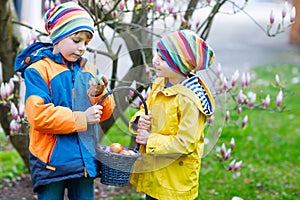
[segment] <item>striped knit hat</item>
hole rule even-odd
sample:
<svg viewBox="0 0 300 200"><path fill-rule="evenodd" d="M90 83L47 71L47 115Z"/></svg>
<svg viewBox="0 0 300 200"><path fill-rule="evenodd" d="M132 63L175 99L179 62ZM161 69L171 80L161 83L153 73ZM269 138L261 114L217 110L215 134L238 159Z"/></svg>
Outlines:
<svg viewBox="0 0 300 200"><path fill-rule="evenodd" d="M206 42L197 35L193 31L187 30L180 30L171 33L165 36L158 42L157 47L158 52L160 53L162 57L174 71L184 76L188 75L193 69L197 71L205 69L213 63L214 59L214 55L213 51Z"/></svg>
<svg viewBox="0 0 300 200"><path fill-rule="evenodd" d="M44 21L45 19L45 28L51 39L54 44L66 37L76 32L81 31L89 31L93 36L94 30L94 23L88 12L74 2L65 2L67 3L60 4L48 10L45 14Z"/></svg>

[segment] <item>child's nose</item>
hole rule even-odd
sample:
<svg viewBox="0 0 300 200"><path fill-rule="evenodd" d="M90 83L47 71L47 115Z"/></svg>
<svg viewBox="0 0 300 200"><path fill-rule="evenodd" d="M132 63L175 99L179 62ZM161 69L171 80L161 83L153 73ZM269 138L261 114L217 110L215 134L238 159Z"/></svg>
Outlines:
<svg viewBox="0 0 300 200"><path fill-rule="evenodd" d="M152 64L155 69L159 64L158 57L157 55L153 57L155 58L152 59Z"/></svg>
<svg viewBox="0 0 300 200"><path fill-rule="evenodd" d="M83 43L79 45L79 50L81 51L85 51L86 49L86 45Z"/></svg>

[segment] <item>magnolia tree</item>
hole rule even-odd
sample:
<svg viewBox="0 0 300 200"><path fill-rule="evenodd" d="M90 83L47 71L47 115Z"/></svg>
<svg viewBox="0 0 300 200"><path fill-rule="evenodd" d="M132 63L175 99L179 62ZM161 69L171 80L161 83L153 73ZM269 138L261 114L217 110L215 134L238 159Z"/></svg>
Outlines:
<svg viewBox="0 0 300 200"><path fill-rule="evenodd" d="M109 77L111 89L120 86L134 84L138 91L147 91L154 77L152 66L153 45L163 34L172 30L183 29L192 29L204 39L208 38L215 17L219 12L231 14L243 12L269 36L274 36L286 30L295 19L295 9L287 4L282 8L281 19L278 23L274 21L274 14L272 10L269 22L265 27L257 23L244 9L248 1L220 0L134 0L94 1L82 0L77 2L89 12L95 23L96 36L100 41L102 46L90 45L88 49L96 65L100 57L108 60ZM245 110L248 108L260 110L272 109L279 110L275 108L269 108L269 102L275 98L267 95L263 98L258 99L257 95L249 89L251 74L237 71L231 77L227 77L222 73L221 64L217 64L208 71L212 90L217 101L217 113L209 119L206 131L206 155L214 149L215 155L224 164L226 169L236 171L240 168L242 162L229 157L235 145L234 138L230 141L228 151L225 144L218 148L215 144L221 134L223 125L235 124L237 128L246 128L248 118ZM1 101L0 105L1 113L0 121L6 135L10 137L19 133L29 134L23 102L20 102L20 84L22 80L18 74L14 75L13 68L14 58L19 50L21 41L16 36L20 33L10 30L16 30L21 26L31 30L25 42L27 45L38 40L47 40L44 30L38 30L29 24L24 24L14 18L10 11L11 2L7 0L0 0L2 6L0 10L2 32L0 54L3 72L3 78L1 82ZM124 68L123 62L119 62L125 54L131 61L124 74L121 78L117 72L120 67ZM105 133L119 115L124 118L121 112L117 112L101 126ZM12 142L19 152L27 152L28 144L23 142ZM44 11L61 2L45 0L43 5ZM279 93L276 98L277 106L281 107L283 88L279 87ZM208 14L201 19L194 17L203 9L209 9ZM124 110L128 104L120 101L117 106ZM231 112L236 109L239 114L236 118L232 119ZM226 5L231 5L231 11L221 9ZM28 158L25 153L23 158L28 168ZM223 104L221 100L225 101L228 108L224 110ZM228 103L229 99L232 103Z"/></svg>

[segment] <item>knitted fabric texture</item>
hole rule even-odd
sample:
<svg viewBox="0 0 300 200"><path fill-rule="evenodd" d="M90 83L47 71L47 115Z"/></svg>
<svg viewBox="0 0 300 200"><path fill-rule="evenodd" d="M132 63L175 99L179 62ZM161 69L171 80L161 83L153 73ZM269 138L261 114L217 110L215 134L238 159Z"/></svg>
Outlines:
<svg viewBox="0 0 300 200"><path fill-rule="evenodd" d="M158 42L157 47L158 52L160 53L162 57L174 71L184 76L188 75L193 70L197 71L205 69L209 67L213 63L215 55L213 51L207 43L201 38L192 31L188 30L178 30L180 31L173 32L165 36Z"/></svg>
<svg viewBox="0 0 300 200"><path fill-rule="evenodd" d="M79 31L89 31L93 36L94 30L94 23L88 12L81 7L75 2L68 2L66 3L60 4L48 10L45 14L44 21L45 19L45 28L51 39L54 44L66 37L70 35Z"/></svg>

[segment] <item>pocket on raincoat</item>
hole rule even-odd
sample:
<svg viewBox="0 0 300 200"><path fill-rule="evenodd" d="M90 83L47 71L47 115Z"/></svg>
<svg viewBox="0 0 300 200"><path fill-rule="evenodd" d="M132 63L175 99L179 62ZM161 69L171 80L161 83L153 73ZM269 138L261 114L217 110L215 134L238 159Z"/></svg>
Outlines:
<svg viewBox="0 0 300 200"><path fill-rule="evenodd" d="M161 185L165 188L171 190L173 190L185 192L191 190L191 188L198 184L199 170L199 168L200 162L196 160L195 161L191 161L183 160L179 159L171 163L167 166L157 171L157 177Z"/></svg>

